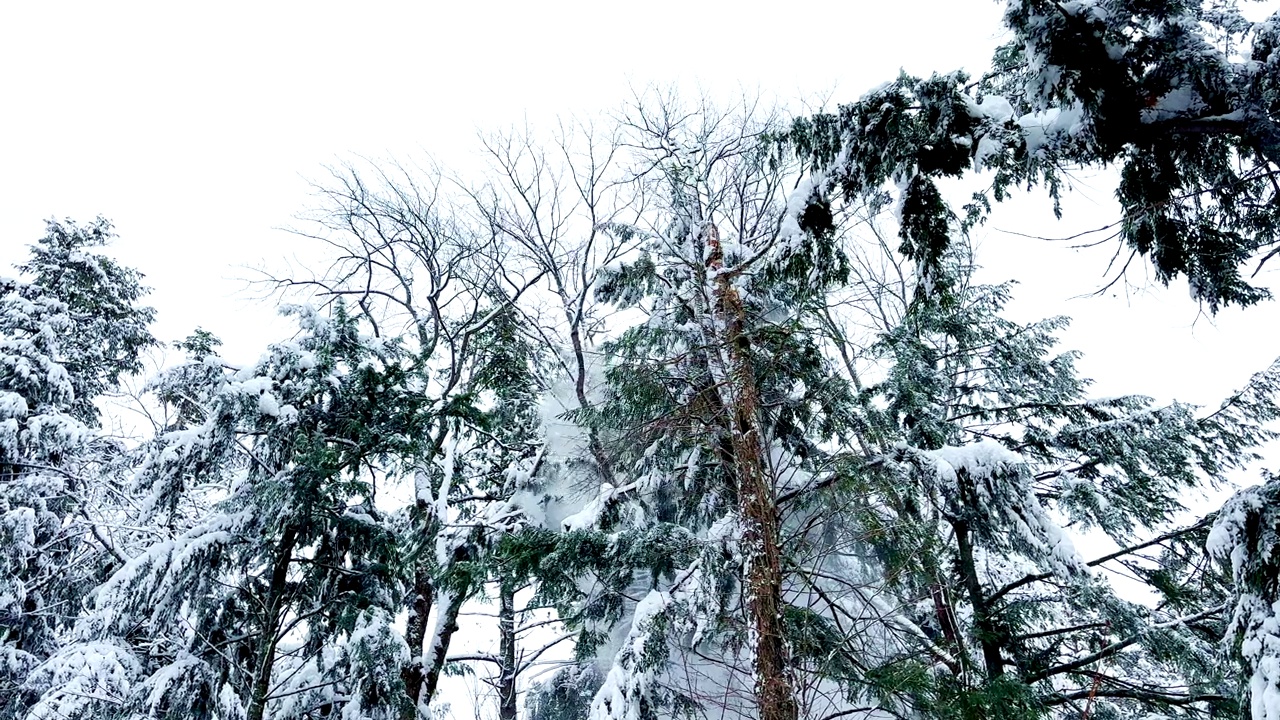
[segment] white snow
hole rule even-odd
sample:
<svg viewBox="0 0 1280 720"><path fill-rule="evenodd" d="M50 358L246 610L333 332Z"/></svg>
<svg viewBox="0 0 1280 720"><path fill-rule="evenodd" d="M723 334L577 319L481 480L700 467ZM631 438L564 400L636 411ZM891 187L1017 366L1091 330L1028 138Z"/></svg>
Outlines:
<svg viewBox="0 0 1280 720"><path fill-rule="evenodd" d="M653 671L639 667L645 655L645 644L649 639L653 618L662 613L670 600L666 593L652 589L635 607L630 630L592 703L589 720L642 720L641 707L652 695ZM649 702L650 707L656 703Z"/></svg>
<svg viewBox="0 0 1280 720"><path fill-rule="evenodd" d="M261 414L276 417L281 416L281 408L279 403L275 396L269 392L264 391L259 396L258 405L258 409Z"/></svg>
<svg viewBox="0 0 1280 720"><path fill-rule="evenodd" d="M1077 103L1065 109L1053 108L1019 117L1016 121L1024 137L1028 154L1034 156L1041 154L1046 145L1051 145L1061 137L1076 136L1083 131L1084 107Z"/></svg>
<svg viewBox="0 0 1280 720"><path fill-rule="evenodd" d="M0 390L0 418L15 418L20 419L26 417L29 410L25 400L19 393Z"/></svg>
<svg viewBox="0 0 1280 720"><path fill-rule="evenodd" d="M817 172L804 177L789 195L778 233L778 239L783 240L802 235L799 220L815 190L825 182L825 175Z"/></svg>
<svg viewBox="0 0 1280 720"><path fill-rule="evenodd" d="M1032 489L1027 477L1024 459L995 440L985 439L978 442L959 447L949 446L922 454L935 460L944 495L968 512L977 510L985 514L994 526L1002 529L1007 541L1019 541L1035 551L1054 573L1064 577L1087 571L1069 535L1051 519ZM960 489L961 473L965 475L967 494ZM978 508L969 507L969 502L977 502Z"/></svg>
<svg viewBox="0 0 1280 720"><path fill-rule="evenodd" d="M1195 113L1206 107L1205 103L1198 93L1188 85L1184 84L1176 87L1158 99L1154 105L1143 110L1141 117L1143 122L1156 122Z"/></svg>
<svg viewBox="0 0 1280 720"><path fill-rule="evenodd" d="M618 493L615 487L608 483L603 483L600 487L599 492L579 511L563 519L560 524L564 531L569 532L593 529L597 526L608 505Z"/></svg>
<svg viewBox="0 0 1280 720"><path fill-rule="evenodd" d="M968 113L973 117L988 119L997 124L1003 124L1014 117L1014 109L1008 100L1002 96L994 95L987 95L980 101L976 101L965 94Z"/></svg>
<svg viewBox="0 0 1280 720"><path fill-rule="evenodd" d="M1024 464L1024 460L995 440L985 439L975 443L959 447L949 446L925 453L941 462L939 469L954 483L956 471L963 469L973 478L987 478L996 472L1001 472L1013 467Z"/></svg>

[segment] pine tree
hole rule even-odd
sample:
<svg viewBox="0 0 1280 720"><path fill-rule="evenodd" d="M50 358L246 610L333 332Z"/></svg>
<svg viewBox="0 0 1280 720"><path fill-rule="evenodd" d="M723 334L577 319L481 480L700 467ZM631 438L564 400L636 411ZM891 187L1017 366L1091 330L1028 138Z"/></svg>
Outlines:
<svg viewBox="0 0 1280 720"><path fill-rule="evenodd" d="M1247 22L1236 0L1135 2L1110 0L1064 3L1048 0L1009 1L1004 21L1014 38L996 52L991 71L975 81L960 72L917 78L905 75L828 114L797 120L785 139L826 171L824 194L855 198L894 192L901 211L901 251L930 274L956 235L949 220L953 211L937 187L939 179L993 170L990 189L975 196L964 212L971 224L1020 185L1044 184L1056 201L1064 185L1063 168L1104 166L1119 169L1121 218L1107 227L1133 254L1149 258L1161 283L1185 275L1193 297L1214 309L1227 304L1249 305L1269 296L1266 289L1249 283L1242 266L1251 261L1266 262L1276 244L1277 197L1273 177L1280 163L1280 55L1276 51L1280 13L1258 23Z"/></svg>
<svg viewBox="0 0 1280 720"><path fill-rule="evenodd" d="M405 387L410 381L397 346L360 336L358 322L339 304L330 318L297 308L303 333L299 341L276 344L254 366L233 370L210 354L173 373L201 376L209 385L185 400L201 409L187 424L164 433L139 471L139 481L152 498L144 507L159 517L160 539L131 559L95 592L93 611L77 622L78 641L45 663L27 685L40 696L27 717L128 716L218 718L304 717L336 708L365 717L398 717L406 698L394 660L408 658L404 638L391 624L403 594L401 549L396 539L403 529L374 505L379 479L413 454L420 437L420 405ZM114 685L115 694L83 691L94 686ZM173 394L179 385L162 383Z"/></svg>
<svg viewBox="0 0 1280 720"><path fill-rule="evenodd" d="M530 340L521 314L509 303L499 301L494 304L503 309L477 338L477 370L471 381L481 409L474 430L473 449L465 461L466 472L477 479L473 487L479 493L478 502L464 505L458 522L470 525L477 538L473 545L483 553L472 560L474 591L485 585L492 588L497 604L498 653L494 654L470 652L450 655L449 661L480 661L492 667L486 681L497 695L499 720L515 720L518 714L521 677L565 636L555 634L549 641L525 647L522 642L528 634L524 623L532 608L517 606L517 593L531 585L526 536L533 536L535 547L542 534L538 518L542 514L537 487L547 452L538 414L539 397L546 389L542 372L546 365L542 350ZM534 628L547 625L533 622ZM531 604L539 602L536 593Z"/></svg>
<svg viewBox="0 0 1280 720"><path fill-rule="evenodd" d="M1124 238L1158 265L1162 281L1184 273L1209 305L1259 300L1238 267L1270 246L1270 58L1185 71L1189 51L1211 56L1218 45L1268 42L1270 25L1246 28L1222 7L1076 3L1043 7L1027 0L1008 11L1018 42L1000 52L996 71L972 85L961 75L901 79L840 110L785 126L779 117L645 99L608 138L588 132L585 153L561 136L562 168L528 138L487 142L501 179L448 197L440 179L338 170L313 233L339 251L327 274L278 281L326 310L292 307L302 330L243 369L217 357L217 338L201 330L178 345L189 357L150 383L163 418L132 454L101 439L94 400L140 369L140 354L151 344L138 276L89 251L109 236L109 225L52 224L18 280L0 281L0 625L0 712L28 718L421 718L437 712L441 678L464 662L488 663L502 719L514 720L529 670L572 638L577 655L525 705L537 717L638 720L700 713L791 720L801 717L1041 718L1277 715L1274 477L1237 495L1221 512L1187 520L1187 494L1226 480L1274 436L1280 366L1266 369L1214 411L1131 396L1095 400L1056 340L1065 318L1016 324L1003 316L1012 286L975 284L966 233L1017 184L1044 182L1056 193L1060 166L1095 162L1123 164ZM498 652L462 647L458 620L468 603L496 603ZM976 168L995 170L993 190L957 215L938 182ZM533 627L564 627L535 643ZM1126 106L1125 92L1155 101ZM525 622L548 607L556 618Z"/></svg>
<svg viewBox="0 0 1280 720"><path fill-rule="evenodd" d="M1091 400L1069 354L1052 353L1062 317L1022 326L1000 317L1010 288L972 285L972 261L960 239L939 245L931 269L872 279L868 255L891 251L884 242L858 249L850 212L825 204L821 176L784 195L785 155L765 155L768 128L719 136L640 120L633 127L659 130L644 147L661 147L647 225L616 225L613 232L643 239L639 253L601 278L600 298L642 311L644 320L607 345L606 398L573 414L598 432L616 475L580 513L566 520L560 552L572 553L594 589L565 604L565 616L581 630L580 651L613 652L613 665L592 707L598 717L655 717L716 703L732 712L754 713L757 705L822 714L884 711L938 717L1033 717L1101 714L1231 712L1237 677L1223 669L1216 652L1232 590L1228 580L1199 553L1212 519L1177 526L1183 496L1256 458L1253 450L1272 436L1274 367L1213 413L1137 397ZM744 504L742 429L760 436L776 543L780 662L774 665L752 605L760 567L773 563L750 528L752 509ZM1089 559L1074 550L1082 530L1110 538L1117 550ZM1159 601L1148 605L1112 588L1116 572L1135 576ZM875 330L859 344L847 332L850 303L860 303ZM793 700L781 700L765 686L769 677L781 678ZM949 221L941 230L962 238L964 227Z"/></svg>
<svg viewBox="0 0 1280 720"><path fill-rule="evenodd" d="M584 599L578 613L605 628L629 615L631 630L622 641L592 711L600 717L645 717L697 707L724 692L732 698L726 710L783 719L798 716L788 624L794 616L784 597L791 592L782 547L784 517L778 504L790 483L823 460L817 444L831 433L831 417L843 401L841 384L826 382L823 360L802 320L824 288L842 278L842 259L798 224L812 220L793 213L808 199L806 187L787 197L794 170L772 167L760 138L771 120L720 114L705 106L688 114L686 123L662 122L681 114L666 106L638 110L636 146L662 148L636 162L655 168L643 181L656 213L640 224L614 225L613 233L644 240L638 256L602 277L598 296L619 306L642 309L644 320L607 345L606 399L575 414L605 440L618 484L602 484L598 497L565 525L614 563L591 573L603 591ZM588 622L585 648L606 638ZM649 594L631 609L620 599L628 593ZM722 654L719 666L706 658Z"/></svg>
<svg viewBox="0 0 1280 720"><path fill-rule="evenodd" d="M96 402L125 376L141 371L142 353L155 343L147 328L155 312L138 304L145 293L140 274L96 252L113 238L110 223L100 217L87 225L49 220L45 235L32 246L29 260L18 267L20 278L0 279L0 656L0 713L14 713L29 673L61 648L65 633L89 590L124 559L106 532L96 522L102 490L119 481L124 449L100 430Z"/></svg>
<svg viewBox="0 0 1280 720"><path fill-rule="evenodd" d="M402 551L412 579L403 601L408 615L405 637L410 651L401 664L401 679L409 703L402 707L402 719L428 713L444 670L462 606L483 592L487 572L486 559L496 541L524 526L525 513L509 496L519 484L513 479L499 492L499 478L528 476L537 462L524 385L530 371L517 369L520 360L532 362L519 341L512 308L542 274L525 270L500 234L459 199L443 195L439 173L419 179L406 172L397 177L375 168L368 175L348 167L335 172L333 185L319 189L325 200L308 232L340 251L327 275L278 279L279 287L323 301L342 296L359 309L375 335L400 338L415 381L411 393L424 411L408 473L414 486Z"/></svg>
<svg viewBox="0 0 1280 720"><path fill-rule="evenodd" d="M448 445L451 477L441 484L455 496L439 515L441 521L436 532L436 573L432 587L436 597L445 599L437 608L424 671L422 697L433 700L443 672L461 662L487 663L494 671L486 681L497 693L500 717L515 717L519 677L538 656L525 659L516 647L521 633L515 596L528 582L527 566L522 570L523 537L540 513L537 495L532 492L545 455L536 410L542 384L537 373L541 364L538 349L525 338L519 313L500 296L493 301L497 312L475 338L474 363L467 387L470 410L465 423L454 424ZM498 606L499 654L493 655L466 646L459 652L450 650L461 610L466 602L485 600L487 588L493 587Z"/></svg>
<svg viewBox="0 0 1280 720"><path fill-rule="evenodd" d="M586 720L589 716L592 701L600 686L602 681L593 664L586 663L563 669L535 688L529 695L526 702L528 716L533 720Z"/></svg>
<svg viewBox="0 0 1280 720"><path fill-rule="evenodd" d="M1275 43L1278 15L1251 24L1237 2L1046 2L1010 1L1004 19L1014 38L997 52L991 72L973 81L960 72L926 78L902 77L833 112L799 120L780 139L781 154L795 148L824 172L816 198L897 205L899 251L915 265L927 293L947 284L950 250L999 202L1023 186L1044 185L1056 202L1064 188L1064 169L1083 166L1115 168L1122 216L1102 230L1121 240L1131 257L1147 257L1161 283L1185 275L1193 297L1214 311L1227 304L1249 305L1270 296L1246 276L1248 262L1260 267L1275 255L1276 187L1280 62ZM1169 662L1186 664L1185 692L1160 694L1152 687L1111 688L1115 700L1153 706L1227 706L1238 698L1232 678L1215 674L1209 640L1223 626L1218 607L1233 597L1236 611L1229 631L1253 689L1246 693L1255 718L1269 712L1267 668L1277 655L1262 638L1267 592L1252 569L1267 567L1265 544L1242 529L1249 523L1267 523L1267 485L1245 492L1229 505L1230 517L1217 525L1217 553L1235 556L1230 582L1196 555L1211 519L1158 533L1164 554L1134 571L1188 619L1181 640L1168 640L1172 628L1160 628ZM1186 477L1190 467L1202 478L1218 478L1264 436L1258 424L1274 417L1272 411L1255 403L1248 421L1215 426L1234 412L1199 417L1180 405L1159 410L1136 404L1126 412L1144 412L1172 450L1155 451L1128 438L1082 435L1070 442L1106 442L1108 461L1139 480L1122 514L1104 498L1092 510L1095 523L1112 533L1128 524L1142 536L1157 530L1124 517L1165 520L1168 492L1142 477ZM1000 607L988 608L983 588L970 584L953 590L970 598L990 673L1016 654L1047 649L1001 649L991 640ZM990 171L991 186L958 211L942 193L940 179ZM1104 670L1082 687L1064 689L1051 703L1105 700L1115 677ZM947 607L955 602L951 589L934 592L940 633L958 635ZM947 388L927 378L902 396L914 402L942 396ZM1107 631L1099 658L1140 643ZM1243 395L1258 395L1272 383L1271 372L1260 374ZM1052 682L1050 665L1022 676ZM996 604L1015 609L1018 601L997 589ZM1190 447L1179 446L1179 433L1194 439ZM1065 499L1083 497L1078 483ZM1187 602L1198 593L1206 604Z"/></svg>
<svg viewBox="0 0 1280 720"><path fill-rule="evenodd" d="M1008 288L973 286L964 281L966 258L949 255L950 281L916 294L900 326L884 336L877 349L888 362L884 380L870 389L880 400L868 404L867 427L883 455L831 490L854 508L852 525L877 559L903 620L899 628L909 649L874 663L871 674L912 689L896 701L938 717L1008 717L1075 716L1086 703L1096 712L1177 714L1231 708L1233 678L1218 664L1215 643L1223 633L1229 583L1199 553L1211 520L1175 526L1186 493L1250 461L1258 444L1272 436L1261 424L1276 417L1274 367L1254 378L1252 384L1214 413L1200 415L1186 405L1156 406L1141 396L1090 401L1069 354L1052 356L1053 336L1063 319L1022 326L999 318ZM1088 561L1077 552L1078 533L1091 528L1110 537L1118 549ZM1136 602L1111 587L1116 572L1138 579L1160 600L1153 605Z"/></svg>

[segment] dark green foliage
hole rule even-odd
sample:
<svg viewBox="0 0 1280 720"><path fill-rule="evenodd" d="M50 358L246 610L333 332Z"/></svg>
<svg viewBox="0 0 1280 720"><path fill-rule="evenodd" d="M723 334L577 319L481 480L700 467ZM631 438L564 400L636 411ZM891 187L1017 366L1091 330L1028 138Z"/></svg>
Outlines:
<svg viewBox="0 0 1280 720"><path fill-rule="evenodd" d="M552 609L575 636L576 663L528 697L533 720L583 720L594 706L602 718L751 713L759 638L785 637L777 657L808 718L882 713L944 720L1092 718L1225 716L1243 709L1248 687L1280 688L1274 667L1277 480L1239 494L1220 514L1180 525L1186 495L1253 461L1279 415L1280 365L1265 370L1213 412L1131 396L1092 400L1072 354L1055 347L1066 318L1019 324L1003 316L1012 287L975 285L966 234L1015 189L1043 184L1057 201L1067 171L1083 166L1118 168L1119 239L1151 262L1161 283L1184 277L1210 310L1267 297L1243 275L1276 245L1276 22L1248 25L1229 2L1014 0L1005 16L1014 36L986 75L901 76L852 104L790 124L665 107L627 124L626 207L591 207L585 250L525 234L524 213L484 207L482 233L439 215L414 186L377 193L343 174L329 231L354 234L342 279L314 284L354 303L299 313L304 331L245 370L229 367L204 329L175 345L190 358L151 384L165 411L161 435L141 446L135 498L114 478L113 450L84 441L97 419L92 399L140 367L139 353L152 345L138 275L90 252L110 236L109 224L52 224L24 270L31 282L0 281L0 543L1 665L0 710L73 718L411 718L429 705L441 674L475 671L448 658L461 607L500 587L505 636L497 681L532 668L514 652L515 590ZM130 503L137 547L85 551L96 525L76 520L78 471L87 467ZM564 306L572 341L513 280L531 261ZM636 322L594 345L588 293ZM972 171L991 171L991 185L957 213L943 188ZM582 438L549 438L542 407L573 383L574 409L557 418ZM751 610L765 587L779 596L781 631L760 634ZM70 586L37 586L58 564L110 557ZM754 585L767 524L782 580ZM414 484L405 509L388 513L378 501L389 481ZM893 204L898 245L861 225ZM41 608L93 600L73 626ZM1091 533L1114 551L1081 557L1076 541ZM381 334L408 317L404 344ZM1119 577L1142 588L1143 598L1117 589ZM1220 662L1224 635L1237 663Z"/></svg>
<svg viewBox="0 0 1280 720"><path fill-rule="evenodd" d="M301 311L305 334L299 342L278 345L248 372L217 372L204 375L214 385L203 390L205 415L161 438L140 476L165 499L152 502L173 509L213 471L232 482L213 505L182 523L174 537L151 546L127 564L97 592L96 611L81 623L82 638L105 642L129 637L142 630L149 640L131 648L142 666L131 705L160 717L221 717L230 712L262 713L266 705L334 702L340 688L367 713L387 712L394 718L405 698L398 670L384 671L388 659L404 655L404 640L389 625L403 594L403 553L395 525L372 506L377 472L412 454L421 437L420 400L405 388L408 377L395 346L362 339L355 320L338 304L331 319ZM52 709L73 701L69 691L55 684L41 688L41 704ZM295 692L278 692L295 677L307 682ZM216 703L192 705L186 698L218 698Z"/></svg>
<svg viewBox="0 0 1280 720"><path fill-rule="evenodd" d="M174 343L174 347L185 352L194 360L202 360L215 354L218 347L222 344L221 340L210 332L198 327L193 333L184 340Z"/></svg>
<svg viewBox="0 0 1280 720"><path fill-rule="evenodd" d="M850 453L847 460L830 468L830 483L804 505L817 509L823 502L848 509L841 526L868 549L884 588L891 588L924 643L899 654L866 655L851 687L896 707L921 709L931 717L1018 717L1071 716L1069 704L1087 696L1096 680L1098 713L1153 711L1176 714L1230 702L1234 682L1216 656L1230 584L1202 555L1208 520L1182 528L1171 526L1186 492L1241 466L1272 433L1261 424L1276 417L1274 368L1259 374L1219 410L1205 414L1177 403L1162 408L1139 396L1089 400L1070 353L1056 355L1054 333L1066 324L1062 318L1024 325L1000 318L1010 288L970 285L967 257L949 248L940 265L942 280L934 292L914 295L902 322L885 333L874 348L884 360L883 379L865 390L861 436L884 454ZM1120 550L1085 567L1058 554L1054 517L1111 534ZM1149 584L1163 599L1155 606L1124 600L1110 586L1102 572L1111 568ZM1002 447L1018 453L1003 469L971 459ZM935 663L928 673L900 677L922 653ZM1188 690L1172 693L1160 683L1182 684ZM1001 443L978 452L979 441Z"/></svg>
<svg viewBox="0 0 1280 720"><path fill-rule="evenodd" d="M683 526L667 523L660 523L647 528L608 533L582 530L563 532L532 528L502 539L495 554L504 562L504 576L536 579L538 599L557 608L562 618L570 627L581 631L576 648L579 658L589 658L606 636L599 630L610 627L624 617L629 593L634 592L637 576L646 587L658 586L673 579L676 571L690 563L700 550L700 543ZM579 581L583 576L593 579L591 592L584 590Z"/></svg>
<svg viewBox="0 0 1280 720"><path fill-rule="evenodd" d="M925 267L936 267L950 244L950 213L934 182L924 175L915 175L909 180L902 197L900 210L901 222L899 234L902 240L899 250L903 255Z"/></svg>
<svg viewBox="0 0 1280 720"><path fill-rule="evenodd" d="M973 84L960 73L922 80L905 76L834 112L796 121L786 139L797 152L828 174L828 187L848 199L874 197L896 182L903 189L903 226L947 225L952 214L941 204L931 203L924 219L907 212L926 179L994 169L991 187L967 205L966 225L974 223L1016 187L1043 184L1057 202L1063 168L1109 166L1121 170L1119 237L1134 253L1149 258L1161 283L1186 276L1193 296L1213 310L1227 304L1250 305L1270 296L1245 276L1245 263L1266 260L1275 246L1278 206L1274 176L1280 166L1280 55L1274 53L1277 15L1258 25L1246 22L1233 2L1207 2L1103 0L1097 3L1060 3L1047 0L1010 1L1004 19L1015 38L996 52L992 71ZM904 252L931 273L938 244L923 242L904 230ZM979 104L995 98L1008 112Z"/></svg>

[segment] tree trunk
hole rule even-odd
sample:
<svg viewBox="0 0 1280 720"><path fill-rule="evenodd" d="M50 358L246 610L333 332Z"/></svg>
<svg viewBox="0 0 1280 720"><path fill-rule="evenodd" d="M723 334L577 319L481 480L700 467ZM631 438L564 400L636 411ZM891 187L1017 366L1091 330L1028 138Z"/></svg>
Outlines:
<svg viewBox="0 0 1280 720"><path fill-rule="evenodd" d="M941 582L935 582L930 585L930 593L934 603L935 612L940 630L950 650L963 660L965 656L965 651L952 606L950 594Z"/></svg>
<svg viewBox="0 0 1280 720"><path fill-rule="evenodd" d="M788 661L782 621L780 527L773 485L766 458L759 414L759 398L745 330L745 309L740 295L723 267L723 253L715 225L707 225L705 230L708 249L708 271L715 273L716 305L713 316L714 331L721 333L716 351L723 352L727 371L724 380L728 395L726 399L739 509L744 522L743 541L748 558L745 584L747 609L755 631L755 691L761 720L796 720L799 712L787 669Z"/></svg>
<svg viewBox="0 0 1280 720"><path fill-rule="evenodd" d="M586 354L579 326L580 318L570 313L566 305L566 313L570 326L570 338L575 360L575 393L580 408L587 409L590 405L586 390L587 373ZM610 460L600 439L598 431L594 423L587 427L588 446L603 482L616 484Z"/></svg>
<svg viewBox="0 0 1280 720"><path fill-rule="evenodd" d="M500 676L498 685L499 701L499 720L517 720L517 697L516 636L515 625L514 588L504 581L500 585L499 596L500 600L499 617L500 643Z"/></svg>
<svg viewBox="0 0 1280 720"><path fill-rule="evenodd" d="M441 672L445 663L452 636L458 629L457 618L467 593L464 588L452 593L442 593L442 606L436 611L441 614L436 623L436 629L431 639L431 645L427 650L425 672L420 699L428 705L433 699Z"/></svg>
<svg viewBox="0 0 1280 720"><path fill-rule="evenodd" d="M270 687L271 672L273 668L281 616L292 553L297 540L297 530L290 523L283 531L268 586L268 595L263 604L263 616L257 654L257 662L246 720L263 720Z"/></svg>
<svg viewBox="0 0 1280 720"><path fill-rule="evenodd" d="M991 621L990 611L978 576L967 522L960 520L952 523L958 545L960 567L974 616L975 633L982 649L984 663L989 679L994 679L1003 675L1004 663L1000 648L1000 644Z"/></svg>
<svg viewBox="0 0 1280 720"><path fill-rule="evenodd" d="M406 629L406 640L413 653L408 666L402 668L401 673L408 701L402 720L413 720L417 714L417 708L424 681L424 664L423 653L428 621L434 598L434 591L429 570L423 563L415 569L413 595L410 602L409 613Z"/></svg>

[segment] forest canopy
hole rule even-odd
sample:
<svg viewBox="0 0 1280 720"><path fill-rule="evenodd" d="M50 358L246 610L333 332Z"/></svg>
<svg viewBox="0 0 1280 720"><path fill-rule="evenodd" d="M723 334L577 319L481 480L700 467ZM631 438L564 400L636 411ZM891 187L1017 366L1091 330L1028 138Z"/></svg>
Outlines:
<svg viewBox="0 0 1280 720"><path fill-rule="evenodd" d="M1191 501L1254 469L1280 415L1280 361L1208 408L1132 395L1093 397L1071 350L1058 347L1064 316L1020 323L1006 314L1014 285L979 283L970 235L997 204L1041 187L1058 199L1072 169L1112 168L1119 176L1112 242L1166 283L1182 276L1209 310L1270 299L1249 274L1274 255L1280 151L1280 15L1249 23L1233 2L1010 1L1004 19L1012 35L985 75L902 76L831 112L795 117L750 101L729 107L648 91L605 121L564 121L556 132L485 135L483 174L363 162L335 166L295 231L315 244L319 264L262 279L297 330L245 365L220 357L216 334L199 328L171 347L182 359L147 371L160 349L142 275L110 258L111 223L51 220L13 277L0 279L0 719L448 718L447 679L469 674L489 688L500 720L645 720L668 717L989 719L1245 717L1280 720L1280 478L1268 473L1215 509ZM969 198L948 197L945 178L979 177L988 189ZM466 615L487 612L496 650L467 635ZM145 418L134 434L117 433L114 413Z"/></svg>

